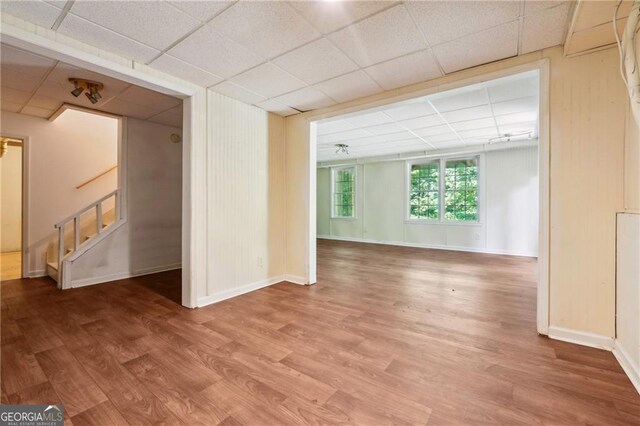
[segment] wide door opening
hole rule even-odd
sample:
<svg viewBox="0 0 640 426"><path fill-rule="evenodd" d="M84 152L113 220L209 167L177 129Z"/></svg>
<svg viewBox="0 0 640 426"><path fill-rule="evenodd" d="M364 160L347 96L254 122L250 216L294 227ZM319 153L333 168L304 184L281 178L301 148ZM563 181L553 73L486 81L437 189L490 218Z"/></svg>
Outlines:
<svg viewBox="0 0 640 426"><path fill-rule="evenodd" d="M22 278L23 272L23 140L15 138L2 136L0 140L0 229L0 279L4 281Z"/></svg>
<svg viewBox="0 0 640 426"><path fill-rule="evenodd" d="M317 251L317 281L351 290L361 282L368 284L356 292L360 298L372 293L385 294L399 306L419 315L441 306L445 325L447 315L459 315L484 321L508 318L531 329L537 329L538 282L545 275L538 259L543 232L540 198L544 191L541 184L540 117L540 71L535 69L318 121L314 127L317 155L315 192Z"/></svg>

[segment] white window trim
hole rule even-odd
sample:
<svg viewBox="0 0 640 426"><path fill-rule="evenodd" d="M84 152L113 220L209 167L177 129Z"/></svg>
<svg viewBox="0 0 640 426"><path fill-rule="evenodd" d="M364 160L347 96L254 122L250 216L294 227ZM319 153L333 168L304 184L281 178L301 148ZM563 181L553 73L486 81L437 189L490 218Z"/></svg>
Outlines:
<svg viewBox="0 0 640 426"><path fill-rule="evenodd" d="M341 166L331 167L331 188L330 193L331 201L331 220L341 220L352 221L357 220L357 211L358 205L357 201L358 195L358 169L357 165L349 165L345 166ZM354 200L353 207L353 216L335 216L335 173L347 169L353 169L354 180L353 195Z"/></svg>
<svg viewBox="0 0 640 426"><path fill-rule="evenodd" d="M483 226L484 191L484 153L477 154L457 155L445 156L434 158L406 161L405 168L405 224L430 225L477 226ZM445 181L444 177L445 173L445 166L447 161L465 159L470 159L476 157L478 164L478 204L477 208L478 216L478 221L456 221L444 219L445 199ZM418 164L426 164L435 162L439 163L439 219L427 219L411 218L410 213L410 204L411 182L410 175L412 166Z"/></svg>

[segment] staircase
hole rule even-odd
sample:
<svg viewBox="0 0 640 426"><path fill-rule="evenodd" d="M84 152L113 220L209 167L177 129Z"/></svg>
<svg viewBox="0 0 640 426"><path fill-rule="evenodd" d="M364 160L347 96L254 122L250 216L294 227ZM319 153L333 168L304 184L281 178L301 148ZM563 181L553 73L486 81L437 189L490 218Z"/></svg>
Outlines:
<svg viewBox="0 0 640 426"><path fill-rule="evenodd" d="M62 289L69 288L69 275L67 270L75 259L105 237L114 226L122 220L120 212L120 190L117 189L62 220L55 225L58 233L57 242L51 244L47 251L46 265L47 274L58 283L57 288Z"/></svg>

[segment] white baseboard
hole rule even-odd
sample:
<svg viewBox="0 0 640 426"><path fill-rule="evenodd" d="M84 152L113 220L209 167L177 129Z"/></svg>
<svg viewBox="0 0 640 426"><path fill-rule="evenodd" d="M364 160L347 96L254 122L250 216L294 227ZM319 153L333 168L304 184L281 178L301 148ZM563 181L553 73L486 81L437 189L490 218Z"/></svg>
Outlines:
<svg viewBox="0 0 640 426"><path fill-rule="evenodd" d="M640 395L640 365L634 365L631 359L628 355L626 351L620 346L619 341L616 340L614 344L613 350L613 354L618 361L621 366L635 388Z"/></svg>
<svg viewBox="0 0 640 426"><path fill-rule="evenodd" d="M29 271L28 276L30 278L36 278L43 277L47 276L46 269L41 269L43 270L35 270Z"/></svg>
<svg viewBox="0 0 640 426"><path fill-rule="evenodd" d="M306 279L303 277L292 275L286 274L282 276L282 280L285 281L295 284L302 285L309 285Z"/></svg>
<svg viewBox="0 0 640 426"><path fill-rule="evenodd" d="M278 276L259 281L221 292L211 295L198 298L197 306L201 307L212 304L244 294L285 281L289 281L287 274Z"/></svg>
<svg viewBox="0 0 640 426"><path fill-rule="evenodd" d="M75 280L71 280L70 284L71 288L75 288L104 283L124 279L172 270L181 268L181 263L172 264L156 267L146 268L134 271L127 271L104 275L96 277L91 277Z"/></svg>
<svg viewBox="0 0 640 426"><path fill-rule="evenodd" d="M556 326L550 326L548 336L553 339L577 344L611 351L614 346L614 339L608 336L574 330Z"/></svg>
<svg viewBox="0 0 640 426"><path fill-rule="evenodd" d="M491 254L516 256L529 257L537 257L538 253L528 252L521 252L506 250L491 249L480 247L472 247L450 246L437 245L421 243L415 243L399 241L386 241L352 237L345 237L322 235L317 235L317 239L326 239L331 240L355 242L373 244L389 245L407 247L431 249L469 252Z"/></svg>

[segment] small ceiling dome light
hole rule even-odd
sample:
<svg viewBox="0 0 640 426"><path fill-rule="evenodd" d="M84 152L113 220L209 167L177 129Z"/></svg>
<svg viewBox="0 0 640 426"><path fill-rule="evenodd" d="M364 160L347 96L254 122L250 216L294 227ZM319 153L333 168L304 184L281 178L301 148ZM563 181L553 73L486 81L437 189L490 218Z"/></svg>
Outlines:
<svg viewBox="0 0 640 426"><path fill-rule="evenodd" d="M348 149L349 145L340 143L341 144L335 144L335 146L337 149L335 152L336 154L341 153L348 155L349 153Z"/></svg>
<svg viewBox="0 0 640 426"><path fill-rule="evenodd" d="M75 78L69 78L69 82L74 83L74 89L70 92L74 97L78 97L84 90L88 90L85 94L92 104L97 103L102 97L99 91L104 89L103 83L93 81Z"/></svg>

